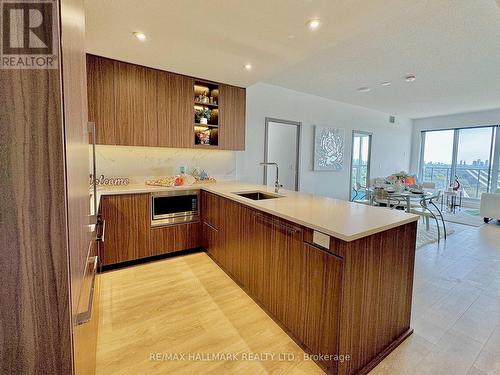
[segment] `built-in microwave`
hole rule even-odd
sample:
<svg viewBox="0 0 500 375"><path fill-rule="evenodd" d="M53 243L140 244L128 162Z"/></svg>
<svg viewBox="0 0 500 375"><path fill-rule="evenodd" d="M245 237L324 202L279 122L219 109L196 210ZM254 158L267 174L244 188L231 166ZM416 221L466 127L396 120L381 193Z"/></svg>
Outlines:
<svg viewBox="0 0 500 375"><path fill-rule="evenodd" d="M180 190L174 191L158 192L152 193L151 204L152 220L150 225L154 226L170 225L174 224L199 221L199 190Z"/></svg>

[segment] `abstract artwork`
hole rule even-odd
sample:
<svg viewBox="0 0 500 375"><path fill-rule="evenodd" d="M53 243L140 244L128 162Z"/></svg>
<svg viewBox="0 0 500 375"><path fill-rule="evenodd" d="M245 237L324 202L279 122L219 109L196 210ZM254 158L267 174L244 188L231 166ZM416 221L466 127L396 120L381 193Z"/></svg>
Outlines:
<svg viewBox="0 0 500 375"><path fill-rule="evenodd" d="M314 143L314 171L337 171L342 170L343 166L344 154L345 130L343 129L319 126L315 126Z"/></svg>

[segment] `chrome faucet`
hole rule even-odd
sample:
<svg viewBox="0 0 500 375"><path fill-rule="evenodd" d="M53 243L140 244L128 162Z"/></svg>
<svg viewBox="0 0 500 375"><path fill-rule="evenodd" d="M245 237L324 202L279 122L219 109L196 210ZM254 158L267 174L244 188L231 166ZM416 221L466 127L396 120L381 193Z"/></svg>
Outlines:
<svg viewBox="0 0 500 375"><path fill-rule="evenodd" d="M279 179L279 167L277 163L275 162L261 162L260 165L264 166L271 165L275 165L276 167L276 179L274 185L276 194L277 192L278 194L280 188L284 186L280 184Z"/></svg>

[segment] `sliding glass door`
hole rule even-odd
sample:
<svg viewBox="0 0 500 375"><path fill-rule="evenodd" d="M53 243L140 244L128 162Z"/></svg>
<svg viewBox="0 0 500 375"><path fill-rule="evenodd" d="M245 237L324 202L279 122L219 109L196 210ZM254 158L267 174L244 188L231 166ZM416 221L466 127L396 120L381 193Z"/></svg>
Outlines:
<svg viewBox="0 0 500 375"><path fill-rule="evenodd" d="M456 175L463 191L463 196L467 198L479 199L483 192L488 192L491 185L492 157L492 142L495 128L478 128L460 129L458 137Z"/></svg>
<svg viewBox="0 0 500 375"><path fill-rule="evenodd" d="M353 130L351 163L351 200L357 200L364 199L366 192L366 187L369 186L370 171L371 141L372 134L358 131L354 131Z"/></svg>
<svg viewBox="0 0 500 375"><path fill-rule="evenodd" d="M439 131L430 131L422 134L423 164L421 161L423 181L434 183L437 189L445 189L450 183L452 175L454 134L454 130L441 130Z"/></svg>
<svg viewBox="0 0 500 375"><path fill-rule="evenodd" d="M464 199L478 200L483 192L495 191L499 185L499 165L500 135L498 126L489 126L487 127L463 128L447 130L427 131L422 132L422 137L419 175L423 182L431 182L435 184L437 189L445 189L457 179L461 185Z"/></svg>

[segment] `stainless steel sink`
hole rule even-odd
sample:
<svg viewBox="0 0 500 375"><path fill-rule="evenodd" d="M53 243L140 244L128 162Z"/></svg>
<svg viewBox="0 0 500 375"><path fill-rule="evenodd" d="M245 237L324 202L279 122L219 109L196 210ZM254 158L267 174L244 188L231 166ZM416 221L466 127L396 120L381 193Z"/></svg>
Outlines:
<svg viewBox="0 0 500 375"><path fill-rule="evenodd" d="M281 195L277 195L265 192L257 191L251 191L253 192L249 192L233 193L239 196L247 198L253 200L262 200L278 198L284 197Z"/></svg>

